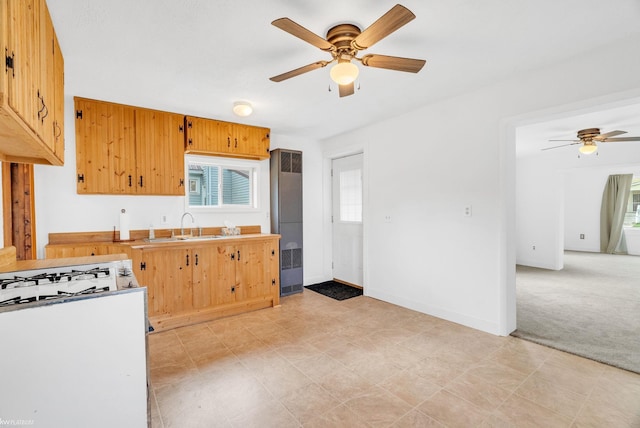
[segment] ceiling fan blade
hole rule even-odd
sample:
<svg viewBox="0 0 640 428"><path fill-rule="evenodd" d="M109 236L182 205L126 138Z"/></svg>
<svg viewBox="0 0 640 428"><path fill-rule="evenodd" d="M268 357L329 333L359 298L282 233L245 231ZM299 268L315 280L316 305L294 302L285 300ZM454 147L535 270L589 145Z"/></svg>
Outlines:
<svg viewBox="0 0 640 428"><path fill-rule="evenodd" d="M353 83L343 85L339 85L339 97L343 97L355 94L354 93L354 82L351 82Z"/></svg>
<svg viewBox="0 0 640 428"><path fill-rule="evenodd" d="M352 41L352 46L359 50L367 49L382 39L403 26L415 18L414 14L404 6L397 4L361 33Z"/></svg>
<svg viewBox="0 0 640 428"><path fill-rule="evenodd" d="M640 141L640 137L622 137L620 138L607 138L602 142L614 142L633 141Z"/></svg>
<svg viewBox="0 0 640 428"><path fill-rule="evenodd" d="M616 130L617 131L613 131L602 134L593 138L594 140L603 141L609 138L610 137L612 137L626 133L628 133L626 131Z"/></svg>
<svg viewBox="0 0 640 428"><path fill-rule="evenodd" d="M577 140L573 139L572 140L558 139L553 139L551 140L547 140L550 142L570 142L568 141L579 143L577 142L581 142L581 140Z"/></svg>
<svg viewBox="0 0 640 428"><path fill-rule="evenodd" d="M542 151L559 148L583 143L581 141L577 141L577 142L570 143L557 146L549 147L541 149ZM555 140L558 141L563 141L561 140ZM568 140L563 140L566 141Z"/></svg>
<svg viewBox="0 0 640 428"><path fill-rule="evenodd" d="M370 54L365 56L361 59L362 65L378 68L417 73L422 69L426 62L425 60L380 55Z"/></svg>
<svg viewBox="0 0 640 428"><path fill-rule="evenodd" d="M290 71L270 78L271 81L278 82L291 78L316 69L324 67L330 62L328 61L319 61Z"/></svg>
<svg viewBox="0 0 640 428"><path fill-rule="evenodd" d="M317 47L322 50L327 51L335 50L335 46L326 40L288 18L284 17L273 21L271 24Z"/></svg>

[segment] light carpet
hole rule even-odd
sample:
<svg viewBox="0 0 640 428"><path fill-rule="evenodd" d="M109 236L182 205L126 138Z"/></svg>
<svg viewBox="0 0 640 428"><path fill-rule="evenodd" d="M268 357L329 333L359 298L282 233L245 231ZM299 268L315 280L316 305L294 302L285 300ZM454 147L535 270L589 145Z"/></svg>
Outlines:
<svg viewBox="0 0 640 428"><path fill-rule="evenodd" d="M564 270L557 271L521 266L517 266L516 280L517 300L517 330L511 335L628 370L640 373L640 256L634 256L566 251L564 261Z"/></svg>

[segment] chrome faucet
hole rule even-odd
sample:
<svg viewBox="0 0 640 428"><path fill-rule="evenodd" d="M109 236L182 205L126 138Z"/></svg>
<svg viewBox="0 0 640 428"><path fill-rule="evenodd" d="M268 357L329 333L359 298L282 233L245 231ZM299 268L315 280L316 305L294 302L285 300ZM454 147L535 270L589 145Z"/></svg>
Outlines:
<svg viewBox="0 0 640 428"><path fill-rule="evenodd" d="M181 235L184 235L184 219L186 215L190 216L193 225L194 223L195 225L195 220L192 214L188 212L186 212L182 215L181 220Z"/></svg>

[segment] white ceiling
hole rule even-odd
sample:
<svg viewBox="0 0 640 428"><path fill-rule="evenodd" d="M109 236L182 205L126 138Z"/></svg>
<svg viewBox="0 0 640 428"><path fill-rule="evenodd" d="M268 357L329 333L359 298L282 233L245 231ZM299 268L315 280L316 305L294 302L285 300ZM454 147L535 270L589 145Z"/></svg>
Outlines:
<svg viewBox="0 0 640 428"><path fill-rule="evenodd" d="M273 132L315 139L327 138L384 118L401 114L419 106L501 80L517 73L543 66L640 33L640 2L636 0L406 0L402 4L414 12L416 19L364 52L427 59L426 67L417 74L362 67L359 80L360 90L350 97L339 98L335 87L329 92L329 69L324 68L278 83L270 82L270 77L319 60L328 59L329 55L269 24L274 19L288 17L322 37L336 23L349 22L366 28L394 5L393 1L350 0L301 1L283 0L108 0L47 0L65 58L66 72L66 90L68 94L270 127ZM593 118L585 125L556 123L552 138L571 137L579 127L601 126L605 131L619 126L629 131L630 123L612 124ZM254 105L255 113L247 119L236 118L231 112L233 101L248 100Z"/></svg>

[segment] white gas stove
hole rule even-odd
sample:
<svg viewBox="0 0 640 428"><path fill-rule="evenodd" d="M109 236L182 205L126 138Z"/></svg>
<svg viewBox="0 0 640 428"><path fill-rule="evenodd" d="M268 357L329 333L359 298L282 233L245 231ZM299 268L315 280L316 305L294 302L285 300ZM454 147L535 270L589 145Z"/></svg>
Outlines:
<svg viewBox="0 0 640 428"><path fill-rule="evenodd" d="M84 295L113 291L117 290L118 264L114 262L84 265L59 267L42 269L0 273L0 307ZM124 275L131 271L119 273Z"/></svg>

